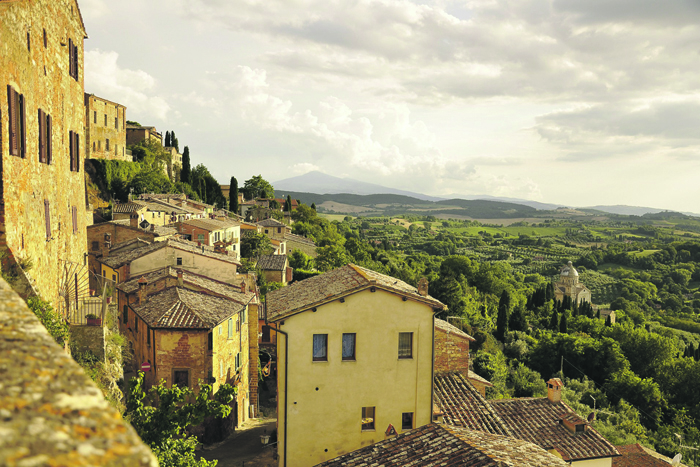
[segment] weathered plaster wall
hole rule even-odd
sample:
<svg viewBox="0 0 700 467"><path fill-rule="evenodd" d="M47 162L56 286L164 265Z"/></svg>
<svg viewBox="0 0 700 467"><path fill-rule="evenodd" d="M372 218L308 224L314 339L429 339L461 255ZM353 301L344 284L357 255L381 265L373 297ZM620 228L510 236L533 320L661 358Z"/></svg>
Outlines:
<svg viewBox="0 0 700 467"><path fill-rule="evenodd" d="M130 272L131 275L137 275L167 266L178 267L177 258L182 258L182 264L181 266L197 274L214 278L219 281L233 284L236 280L236 271L237 267L235 263L231 263L202 255L169 247L166 247L155 251L148 255L137 259L131 263Z"/></svg>
<svg viewBox="0 0 700 467"><path fill-rule="evenodd" d="M458 371L466 377L468 377L469 363L469 340L465 337L436 328L435 331L435 373L454 371Z"/></svg>

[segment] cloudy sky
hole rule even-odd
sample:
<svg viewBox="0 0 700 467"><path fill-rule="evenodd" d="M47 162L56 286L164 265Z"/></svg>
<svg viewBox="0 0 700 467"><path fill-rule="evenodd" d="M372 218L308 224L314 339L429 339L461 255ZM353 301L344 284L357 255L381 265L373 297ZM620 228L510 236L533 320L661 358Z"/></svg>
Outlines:
<svg viewBox="0 0 700 467"><path fill-rule="evenodd" d="M513 197L571 205L622 204L700 212L700 1L688 0L292 0L79 0L90 38L85 43L86 91L127 105L127 118L165 130L174 130L182 147L189 145L194 165L203 162L223 184L234 174L240 182L258 173L272 182L313 170L433 195L478 194Z"/></svg>

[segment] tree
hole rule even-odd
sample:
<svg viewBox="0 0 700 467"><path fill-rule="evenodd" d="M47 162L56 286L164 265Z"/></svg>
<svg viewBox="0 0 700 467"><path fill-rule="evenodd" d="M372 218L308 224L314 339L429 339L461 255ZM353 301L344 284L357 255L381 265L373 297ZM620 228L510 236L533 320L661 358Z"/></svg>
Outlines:
<svg viewBox="0 0 700 467"><path fill-rule="evenodd" d="M246 199L250 200L262 197L269 197L274 198L274 190L273 186L259 175L252 177L244 182L243 192Z"/></svg>
<svg viewBox="0 0 700 467"><path fill-rule="evenodd" d="M146 167L133 178L129 184L129 188L133 188L133 192L136 194L145 193L168 193L172 191L172 183L162 169L155 167Z"/></svg>
<svg viewBox="0 0 700 467"><path fill-rule="evenodd" d="M179 152L179 146L178 141L175 135L175 133L173 130L171 133L171 137L170 146L173 147Z"/></svg>
<svg viewBox="0 0 700 467"><path fill-rule="evenodd" d="M190 161L190 154L188 146L185 146L183 153L182 162L182 170L180 176L181 181L185 183L190 183L191 168Z"/></svg>
<svg viewBox="0 0 700 467"><path fill-rule="evenodd" d="M149 390L147 395L144 389L144 372L139 372L138 376L131 379L129 385L129 396L126 403L126 417L142 439L153 451L162 467L214 467L217 463L198 459L194 452L197 442L196 437L187 435L186 430L188 426L201 424L205 418L213 416L219 418L227 417L231 411L231 404L236 393L236 388L224 383L214 395L212 385L202 383L197 394L191 388L174 386L168 389L163 381Z"/></svg>
<svg viewBox="0 0 700 467"><path fill-rule="evenodd" d="M230 180L229 203L229 211L236 213L238 213L239 208L238 201L238 183L236 178L232 176Z"/></svg>
<svg viewBox="0 0 700 467"><path fill-rule="evenodd" d="M315 203L312 202L311 208L315 211L317 211L317 209Z"/></svg>
<svg viewBox="0 0 700 467"><path fill-rule="evenodd" d="M559 326L559 317L557 312L556 309L553 309L549 324L549 329L554 331L558 330Z"/></svg>
<svg viewBox="0 0 700 467"><path fill-rule="evenodd" d="M526 331L528 328L528 324L525 316L523 307L521 305L517 305L510 317L508 325L509 329L513 331Z"/></svg>
<svg viewBox="0 0 700 467"><path fill-rule="evenodd" d="M171 135L170 131L166 131L165 139L164 144L165 147L170 147L171 145Z"/></svg>
<svg viewBox="0 0 700 467"><path fill-rule="evenodd" d="M510 296L507 290L503 290L499 301L498 310L497 320L496 325L497 329L496 330L495 337L501 341L503 341L508 330L508 321L510 309Z"/></svg>
<svg viewBox="0 0 700 467"><path fill-rule="evenodd" d="M559 328L560 332L565 334L568 333L568 329L567 320L568 313L566 310L562 312L561 319L559 324Z"/></svg>
<svg viewBox="0 0 700 467"><path fill-rule="evenodd" d="M256 258L262 255L268 254L273 251L269 237L261 233L253 232L248 234L247 234L241 238L241 256L245 258Z"/></svg>
<svg viewBox="0 0 700 467"><path fill-rule="evenodd" d="M317 269L326 272L336 268L344 266L350 262L344 247L340 245L335 244L316 248L318 255L315 260Z"/></svg>
<svg viewBox="0 0 700 467"><path fill-rule="evenodd" d="M292 206L291 197L292 196L288 195L285 203L284 210L286 212L291 212L292 210Z"/></svg>

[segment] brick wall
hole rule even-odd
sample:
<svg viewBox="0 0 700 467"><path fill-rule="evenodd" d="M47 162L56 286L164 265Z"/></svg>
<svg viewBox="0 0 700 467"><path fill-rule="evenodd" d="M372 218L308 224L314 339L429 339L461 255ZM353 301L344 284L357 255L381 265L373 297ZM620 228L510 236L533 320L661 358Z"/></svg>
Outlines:
<svg viewBox="0 0 700 467"><path fill-rule="evenodd" d="M454 371L458 371L466 377L468 377L469 363L469 339L454 333L449 333L436 327L435 332L435 365L434 369L435 373Z"/></svg>
<svg viewBox="0 0 700 467"><path fill-rule="evenodd" d="M32 275L38 292L56 305L59 301L59 285L67 263L84 265L86 249L86 208L83 160L85 141L84 134L83 39L85 34L76 3L72 1L37 0L30 2L0 2L0 42L2 49L0 56L0 126L3 135L0 150L2 177L2 205L5 211L0 214L0 245L10 249L18 260L32 260L33 266ZM11 156L9 146L8 85L16 92L24 96L25 114L25 158ZM51 116L51 163L47 164L39 161L39 109ZM71 170L69 132L78 133L80 161L77 172ZM72 43L77 46L77 80L70 75L68 46Z"/></svg>

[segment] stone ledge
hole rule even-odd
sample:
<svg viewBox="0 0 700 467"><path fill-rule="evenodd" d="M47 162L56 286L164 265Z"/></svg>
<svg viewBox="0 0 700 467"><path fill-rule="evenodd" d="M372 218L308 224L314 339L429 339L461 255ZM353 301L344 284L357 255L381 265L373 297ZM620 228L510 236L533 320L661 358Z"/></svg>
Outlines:
<svg viewBox="0 0 700 467"><path fill-rule="evenodd" d="M157 466L157 461L149 449L140 439L134 430L105 400L101 392L80 367L55 342L23 301L4 280L0 279L0 465L21 467L51 465L90 466Z"/></svg>

